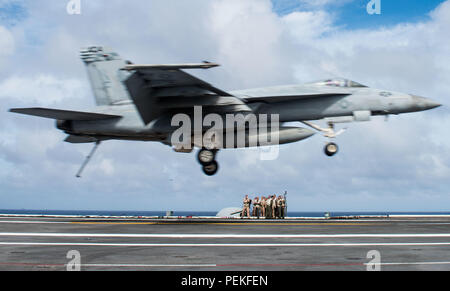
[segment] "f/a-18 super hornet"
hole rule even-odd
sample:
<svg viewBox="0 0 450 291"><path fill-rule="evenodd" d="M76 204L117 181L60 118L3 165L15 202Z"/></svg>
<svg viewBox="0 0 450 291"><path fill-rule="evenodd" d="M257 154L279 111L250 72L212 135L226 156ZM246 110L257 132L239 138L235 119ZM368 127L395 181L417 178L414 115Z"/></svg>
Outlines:
<svg viewBox="0 0 450 291"><path fill-rule="evenodd" d="M285 144L305 139L319 132L331 140L341 134L343 130L335 131L335 124L343 122L368 121L374 116L407 113L432 109L441 105L429 99L413 95L385 90L373 89L353 81L345 79L332 79L299 85L279 86L226 92L189 74L184 70L193 69L210 69L219 65L207 62L194 64L148 65L137 65L121 59L118 54L104 47L90 47L81 50L81 58L85 63L96 101L96 107L86 111L77 111L42 108L30 108L10 109L11 112L55 119L57 128L69 135L64 141L71 143L91 143L96 144L76 176L80 177L81 172L100 143L104 141L111 140L154 141L171 146L178 152L192 152L193 148L199 148L197 159L202 166L204 173L211 176L217 173L218 167L216 156L220 149L259 146L267 145L257 141L263 135L276 132L276 144ZM219 136L225 132L233 138L243 136L245 142L217 143L207 146L199 138L188 139L189 146L180 146L173 137L183 124L174 121L174 117L180 114L196 119L195 114L200 107L202 114L214 114L214 116L254 116L258 119L262 116L267 116L264 128L258 122L254 131L250 129L247 122L243 127L238 128L235 123L223 125ZM204 134L213 127L211 122L188 126L194 130L184 135ZM338 145L330 141L324 148L325 155L334 156L338 151ZM285 122L302 122L307 128L286 126ZM325 120L327 127L323 128L311 121ZM275 129L271 127L275 120L279 124Z"/></svg>

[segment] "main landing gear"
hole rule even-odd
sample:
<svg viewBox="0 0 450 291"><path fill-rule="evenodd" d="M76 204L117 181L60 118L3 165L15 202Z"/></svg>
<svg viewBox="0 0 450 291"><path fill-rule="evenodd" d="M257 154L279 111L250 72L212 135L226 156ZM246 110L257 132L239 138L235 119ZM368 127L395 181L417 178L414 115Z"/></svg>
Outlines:
<svg viewBox="0 0 450 291"><path fill-rule="evenodd" d="M198 161L202 166L203 171L206 175L211 176L215 175L218 171L219 170L219 166L216 160L215 160L218 150L209 150L205 148L203 148L198 152L197 159Z"/></svg>

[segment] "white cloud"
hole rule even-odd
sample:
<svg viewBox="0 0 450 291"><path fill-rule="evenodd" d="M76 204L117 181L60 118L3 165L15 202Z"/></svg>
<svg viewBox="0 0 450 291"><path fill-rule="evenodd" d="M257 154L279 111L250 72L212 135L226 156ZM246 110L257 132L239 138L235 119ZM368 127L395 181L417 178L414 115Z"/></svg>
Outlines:
<svg viewBox="0 0 450 291"><path fill-rule="evenodd" d="M339 6L350 2L354 0L298 0L298 2L306 7L313 8L323 8L324 6L331 5Z"/></svg>
<svg viewBox="0 0 450 291"><path fill-rule="evenodd" d="M281 18L274 13L269 0L172 1L169 7L166 1L132 1L124 14L122 1L106 1L103 6L97 1L83 1L82 16L68 16L63 5L54 5L54 1L41 0L46 4L31 2L27 5L30 16L11 31L0 27L0 45L8 55L16 65L12 67L0 67L0 74L9 76L0 81L1 112L20 106L45 106L71 108L93 104L87 78L82 64L77 57L78 47L94 44L105 44L115 48L123 56L137 62L188 62L206 59L220 62L223 66L219 69L193 73L221 88L236 89L314 80L336 75L351 78L371 86L425 95L446 103L450 89L450 40L444 36L450 28L450 1L444 3L432 13L429 21L369 30L344 30L334 25L332 15L325 11L296 12ZM332 160L322 154L323 139L319 135L302 142L281 147L279 160L269 162L258 161L255 153L238 150L221 151L218 157L221 164L220 174L214 178L204 177L194 155L177 154L160 144L132 142L107 142L102 145L80 181L73 177L91 146L62 144L64 134L55 130L50 121L5 114L0 115L0 178L5 182L0 202L7 206L10 198L5 191L17 194L15 205L29 201L38 207L54 189L63 189L53 204L85 209L88 202L98 208L173 209L217 209L240 203L242 193L268 194L289 189L291 209L360 208L368 201L372 204L371 209L392 203L398 207L414 207L422 197L421 191L431 198L429 207L436 207L438 196L450 203L443 188L448 187L450 154L447 130L450 121L440 109L432 112L401 116L386 123L380 120L370 123L355 124L337 141L341 146L341 154ZM327 5L329 1L314 2L319 6Z"/></svg>
<svg viewBox="0 0 450 291"><path fill-rule="evenodd" d="M448 82L450 58L447 53L450 41L443 36L450 26L448 19L450 12L450 2L445 2L432 13L429 21L417 23L401 24L387 28L354 30L328 29L333 32L325 35L320 27L308 32L317 38L313 41L300 37L295 37L302 49L297 53L295 74L299 80L304 81L322 78L326 75L331 76L342 76L351 78L374 87L383 87L389 89L425 95L439 100L448 90ZM301 26L294 23L290 23L292 31L301 30ZM330 27L324 16L323 27Z"/></svg>
<svg viewBox="0 0 450 291"><path fill-rule="evenodd" d="M336 29L332 27L332 19L328 13L323 11L316 11L312 12L311 11L307 12L294 12L283 17L284 24L291 35L294 41L300 43L305 43L313 41L318 38L322 37L324 33L330 32Z"/></svg>
<svg viewBox="0 0 450 291"><path fill-rule="evenodd" d="M13 54L15 46L14 38L10 31L4 27L0 25L0 69L2 66L5 58Z"/></svg>
<svg viewBox="0 0 450 291"><path fill-rule="evenodd" d="M76 79L70 79L58 78L52 75L42 74L38 74L38 75L27 77L12 76L0 82L0 99L9 99L21 104L38 104L42 106L53 106L57 105L64 106L79 104L81 100L87 102L86 98L90 93L90 89L86 83ZM86 102L85 106L89 105Z"/></svg>
<svg viewBox="0 0 450 291"><path fill-rule="evenodd" d="M217 50L216 54L219 60L223 65L225 71L229 73L229 77L231 84L236 87L248 87L257 86L264 83L270 83L275 84L285 78L279 73L287 68L284 64L282 37L283 28L279 19L271 10L271 5L270 1L251 0L247 1L231 0L222 0L213 2L208 19L210 24L207 28L208 34L215 43ZM255 74L255 70L260 71L260 73Z"/></svg>
<svg viewBox="0 0 450 291"><path fill-rule="evenodd" d="M111 176L114 174L115 170L113 163L114 162L110 159L103 159L99 165L99 167L107 176Z"/></svg>

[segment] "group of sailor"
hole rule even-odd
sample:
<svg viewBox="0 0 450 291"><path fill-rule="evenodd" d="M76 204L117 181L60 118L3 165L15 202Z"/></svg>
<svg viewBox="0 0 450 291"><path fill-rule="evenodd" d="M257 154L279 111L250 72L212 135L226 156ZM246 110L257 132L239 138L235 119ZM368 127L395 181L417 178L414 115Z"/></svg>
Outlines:
<svg viewBox="0 0 450 291"><path fill-rule="evenodd" d="M259 218L264 217L268 219L284 219L286 214L286 200L284 196L280 195L277 198L275 194L267 197L262 196L262 198L256 197L252 200L246 195L243 201L243 208L241 214L241 218L247 217L251 219L251 216Z"/></svg>

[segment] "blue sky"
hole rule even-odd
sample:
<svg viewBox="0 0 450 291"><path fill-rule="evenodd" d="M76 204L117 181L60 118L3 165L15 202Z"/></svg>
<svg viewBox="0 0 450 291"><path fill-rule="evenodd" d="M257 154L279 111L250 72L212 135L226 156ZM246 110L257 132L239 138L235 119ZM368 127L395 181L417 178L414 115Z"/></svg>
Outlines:
<svg viewBox="0 0 450 291"><path fill-rule="evenodd" d="M326 4L319 6L312 6L307 3L312 1L296 0L271 0L272 2L274 11L278 14L282 16L286 15L295 11L305 11L323 8L335 14L337 23L353 29L389 25L394 25L398 23L423 21L429 18L427 14L445 0L409 1L411 0L381 0L382 10L381 15L370 15L366 13L366 7L369 0L326 1ZM0 1L0 23L6 26L12 26L27 17L26 1L20 0L15 1Z"/></svg>
<svg viewBox="0 0 450 291"><path fill-rule="evenodd" d="M448 139L450 76L450 38L450 1L426 1L382 0L382 15L367 15L365 7L369 0L282 0L172 0L169 7L166 0L128 0L125 14L123 0L82 1L82 15L67 15L64 0L0 0L0 113L0 181L0 208L132 210L213 210L240 205L244 194L265 195L289 191L290 209L300 211L443 211L450 205L450 143ZM53 121L5 113L12 107L42 107L86 110L94 104L85 69L78 55L79 48L90 45L108 45L125 58L137 63L175 63L207 60L221 63L220 68L197 73L199 77L224 90L229 90L307 82L332 77L345 77L373 87L426 96L447 106L428 112L392 117L388 122L375 118L373 122L351 124L338 141L342 152L332 160L323 155L324 138L319 135L298 143L282 146L278 161L262 162L250 151L220 151L221 170L216 177L205 177L196 161L195 154L177 154L163 144L132 142L104 142L86 169L82 180L73 177L92 145L71 145L63 142L65 134L55 129Z"/></svg>
<svg viewBox="0 0 450 291"><path fill-rule="evenodd" d="M289 0L272 0L274 11L281 15L286 15L295 11L305 11L319 9L324 9L332 13L336 18L336 24L344 26L349 29L373 28L381 26L391 26L399 23L423 21L429 19L428 13L437 7L444 0L422 0L418 1L404 0L381 0L381 15L368 15L366 8L369 0L325 1L328 2L319 6L312 6L306 3L315 1ZM325 2L320 0L316 2Z"/></svg>
<svg viewBox="0 0 450 291"><path fill-rule="evenodd" d="M12 2L4 2L0 1L0 24L10 27L15 25L19 22L27 17L26 9L24 6L22 1Z"/></svg>

